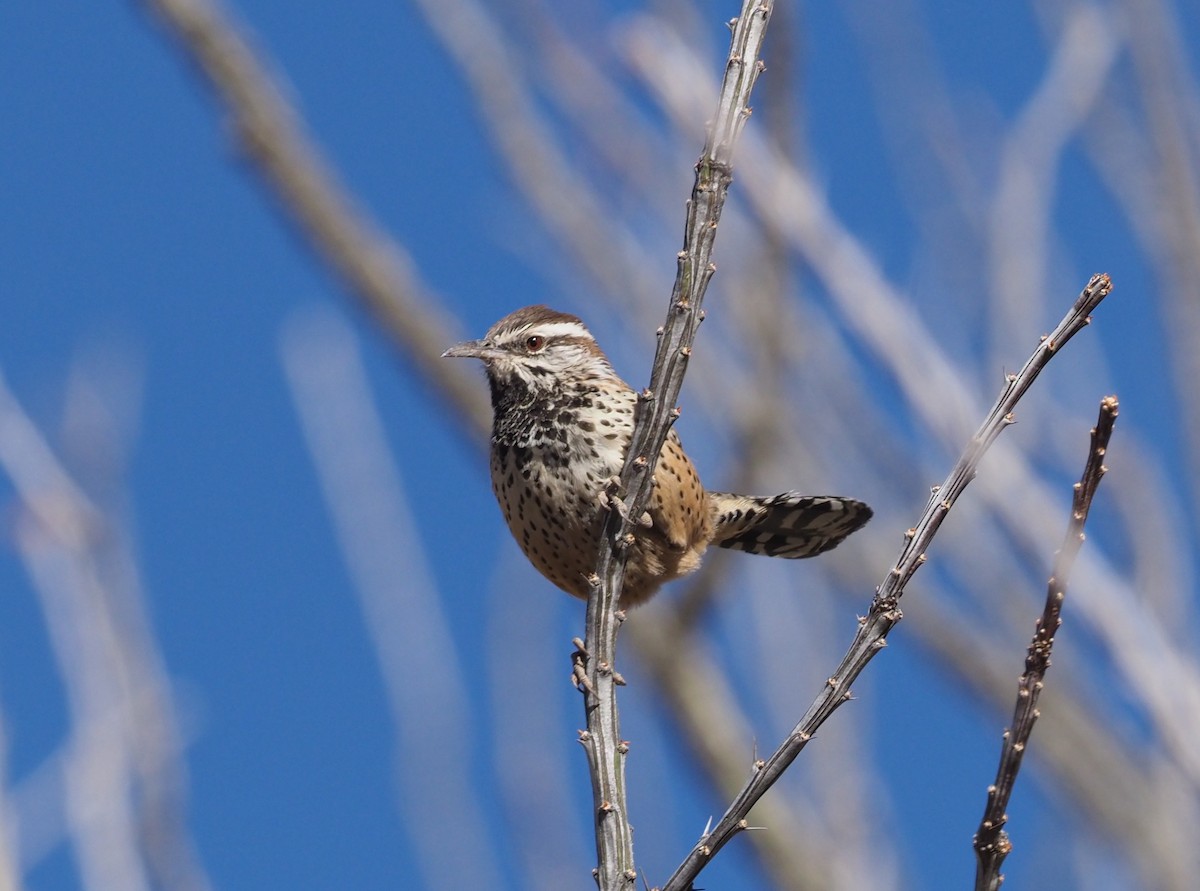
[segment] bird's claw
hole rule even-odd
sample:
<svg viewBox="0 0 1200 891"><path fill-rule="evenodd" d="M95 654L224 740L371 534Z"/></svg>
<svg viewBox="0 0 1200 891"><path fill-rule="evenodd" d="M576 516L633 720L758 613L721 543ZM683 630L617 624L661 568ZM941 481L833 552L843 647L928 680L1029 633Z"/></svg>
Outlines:
<svg viewBox="0 0 1200 891"><path fill-rule="evenodd" d="M571 641L576 648L571 655L572 667L572 682L578 691L591 694L595 692L587 673L587 663L590 657L584 643L580 638L576 637Z"/></svg>
<svg viewBox="0 0 1200 891"><path fill-rule="evenodd" d="M620 497L621 489L621 482L619 476L614 475L605 482L604 487L601 491L600 499L603 506L608 509L617 511L623 518L627 518L627 509L623 501Z"/></svg>
<svg viewBox="0 0 1200 891"><path fill-rule="evenodd" d="M608 509L616 511L623 521L630 522L629 509L625 502L619 497L621 490L621 482L619 476L613 476L606 483L601 493L601 503ZM642 528L650 528L653 524L653 519L648 511L644 511L635 524Z"/></svg>

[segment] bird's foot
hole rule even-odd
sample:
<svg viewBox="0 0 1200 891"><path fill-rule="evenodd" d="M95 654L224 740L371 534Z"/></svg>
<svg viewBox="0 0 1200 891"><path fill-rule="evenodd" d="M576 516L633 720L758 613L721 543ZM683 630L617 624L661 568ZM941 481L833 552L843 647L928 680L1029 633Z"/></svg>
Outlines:
<svg viewBox="0 0 1200 891"><path fill-rule="evenodd" d="M571 653L572 671L572 682L576 689L582 692L594 694L594 689L588 677L587 666L590 655L585 646L584 641L577 637L572 640L575 650Z"/></svg>
<svg viewBox="0 0 1200 891"><path fill-rule="evenodd" d="M601 505L607 509L616 511L625 522L630 522L629 510L623 499L619 497L621 492L621 484L619 476L613 476L606 482L605 487L601 492ZM653 519L648 511L644 511L636 524L642 528L650 528L653 524Z"/></svg>

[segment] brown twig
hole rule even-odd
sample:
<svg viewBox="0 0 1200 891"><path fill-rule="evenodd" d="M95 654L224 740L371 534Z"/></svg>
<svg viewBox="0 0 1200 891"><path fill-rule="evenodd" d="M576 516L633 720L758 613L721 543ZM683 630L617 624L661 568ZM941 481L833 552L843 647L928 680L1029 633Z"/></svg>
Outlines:
<svg viewBox="0 0 1200 891"><path fill-rule="evenodd" d="M989 787L987 804L974 843L977 858L976 891L998 891L1004 879L999 870L1012 845L1004 827L1007 821L1007 808L1033 727L1039 715L1037 704L1048 668L1055 635L1061 624L1061 613L1067 586L1067 578L1084 540L1084 528L1094 495L1106 470L1103 462L1118 412L1118 400L1110 395L1101 402L1098 422L1091 432L1091 447L1081 479L1074 487L1072 515L1063 544L1056 557L1048 586L1046 601L1027 654L1024 673L1019 682L1011 729L1005 731L995 782Z"/></svg>
<svg viewBox="0 0 1200 891"><path fill-rule="evenodd" d="M829 677L823 690L787 738L766 761L756 765L755 773L716 825L704 835L667 882L662 891L686 891L703 868L731 838L746 828L745 818L751 808L792 763L825 720L850 697L850 686L874 656L885 647L887 634L902 618L899 602L906 584L926 559L927 548L957 498L975 476L980 459L1003 430L1012 423L1015 406L1053 356L1090 321L1090 314L1112 289L1108 275L1094 275L1073 306L1051 334L1044 337L1019 373L1009 375L1005 389L944 482L933 490L928 506L917 524L906 533L906 543L892 569L879 586L867 616L860 620L859 631L835 672Z"/></svg>
<svg viewBox="0 0 1200 891"><path fill-rule="evenodd" d="M773 0L745 0L740 17L732 23L733 35L717 110L696 170L692 196L688 206L683 250L678 254L677 275L665 324L661 329L649 386L640 396L636 421L621 477L622 509L609 511L588 601L586 649L588 685L583 685L588 729L581 739L587 753L592 780L598 865L595 877L601 890L634 888L636 882L631 831L625 797L624 758L629 746L620 737L614 669L617 631L623 616L618 606L625 565L624 547L634 533L629 517L641 517L650 494L655 463L678 412L676 405L697 328L703 317L701 307L707 284L715 269L711 257L716 230L730 182L733 149L749 114L749 95L762 68L759 57Z"/></svg>

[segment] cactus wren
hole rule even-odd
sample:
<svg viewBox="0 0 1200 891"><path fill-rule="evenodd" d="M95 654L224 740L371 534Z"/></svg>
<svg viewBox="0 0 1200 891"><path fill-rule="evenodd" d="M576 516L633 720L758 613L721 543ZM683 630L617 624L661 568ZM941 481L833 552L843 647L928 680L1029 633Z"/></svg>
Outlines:
<svg viewBox="0 0 1200 891"><path fill-rule="evenodd" d="M527 558L552 583L578 598L588 597L587 577L594 569L603 522L605 487L621 470L633 427L637 395L613 370L608 360L579 318L538 305L518 310L497 322L483 339L456 344L443 357L473 357L484 361L494 410L490 465L493 488L508 526ZM671 431L658 460L652 497L629 554L621 601L627 607L646 602L663 583L697 570L708 544L760 554L793 558L812 557L834 547L868 521L873 513L867 505L848 498L784 494L766 498L705 491L675 432Z"/></svg>

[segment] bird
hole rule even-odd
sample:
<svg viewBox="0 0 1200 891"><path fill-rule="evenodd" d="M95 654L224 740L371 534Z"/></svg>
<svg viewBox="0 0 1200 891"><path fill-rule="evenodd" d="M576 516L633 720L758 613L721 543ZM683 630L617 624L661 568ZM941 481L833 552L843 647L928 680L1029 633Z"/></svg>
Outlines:
<svg viewBox="0 0 1200 891"><path fill-rule="evenodd" d="M461 342L444 351L443 358L474 358L482 361L490 390L493 420L490 450L490 482L508 527L526 557L545 578L571 596L587 599L608 505L605 492L622 470L633 428L638 395L615 371L590 331L578 317L537 304L519 309L496 322L482 339ZM620 607L635 607L648 601L663 584L697 570L708 545L789 559L811 557L832 549L870 520L873 511L864 503L850 498L786 493L762 498L706 490L675 431L671 430L658 459L650 500L629 547Z"/></svg>

